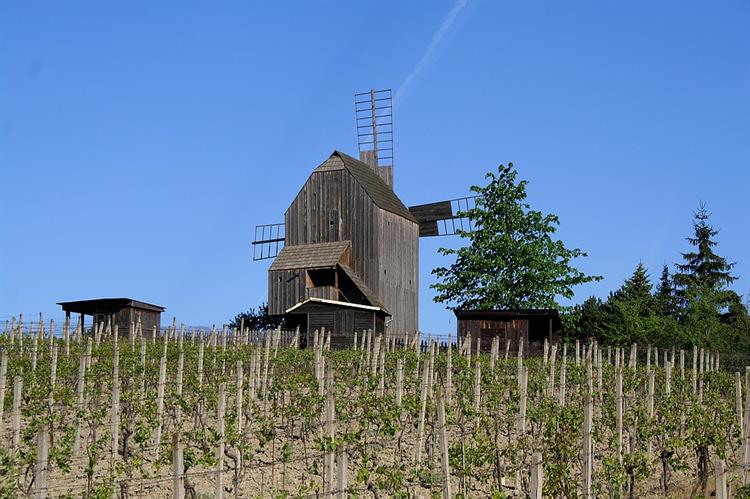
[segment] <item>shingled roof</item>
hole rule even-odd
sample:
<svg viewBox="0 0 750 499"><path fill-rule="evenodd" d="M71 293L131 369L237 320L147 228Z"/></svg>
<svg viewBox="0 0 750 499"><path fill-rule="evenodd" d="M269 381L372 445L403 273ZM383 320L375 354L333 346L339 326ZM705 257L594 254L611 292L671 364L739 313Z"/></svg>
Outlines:
<svg viewBox="0 0 750 499"><path fill-rule="evenodd" d="M366 284L352 268L344 264L340 263L338 265L341 269L372 305L377 307L388 313L387 311L378 297Z"/></svg>
<svg viewBox="0 0 750 499"><path fill-rule="evenodd" d="M418 222L414 216L373 168L367 164L343 153L335 150L330 157L314 171L317 172L347 169L370 197L380 208L403 217L414 222Z"/></svg>
<svg viewBox="0 0 750 499"><path fill-rule="evenodd" d="M284 270L335 267L340 260L343 253L349 245L351 241L345 240L336 242L286 246L283 248L274 261L268 270Z"/></svg>

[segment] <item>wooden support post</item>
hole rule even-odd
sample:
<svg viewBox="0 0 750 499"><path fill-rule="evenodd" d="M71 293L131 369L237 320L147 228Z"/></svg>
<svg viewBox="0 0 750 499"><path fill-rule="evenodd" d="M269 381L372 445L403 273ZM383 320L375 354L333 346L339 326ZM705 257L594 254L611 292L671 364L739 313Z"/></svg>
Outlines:
<svg viewBox="0 0 750 499"><path fill-rule="evenodd" d="M334 385L332 368L329 363L326 373L327 396L326 413L326 435L331 443L334 440L336 428L335 423L335 408ZM329 450L326 455L326 469L325 471L327 488L326 489L330 494L334 489L334 475L335 461L334 450Z"/></svg>
<svg viewBox="0 0 750 499"><path fill-rule="evenodd" d="M338 493L337 495L338 499L346 499L348 496L347 492L348 486L348 453L343 445L337 449L337 457Z"/></svg>
<svg viewBox="0 0 750 499"><path fill-rule="evenodd" d="M379 370L380 374L379 379L379 387L378 394L381 399L384 395L385 391L385 358L386 348L381 348L379 358Z"/></svg>
<svg viewBox="0 0 750 499"><path fill-rule="evenodd" d="M70 339L69 335L70 321L70 317L68 314L63 324L63 339L64 351L66 359L69 357L70 349Z"/></svg>
<svg viewBox="0 0 750 499"><path fill-rule="evenodd" d="M567 359L567 344L563 344L563 351L561 367L560 378L559 404L564 407L566 402L566 381Z"/></svg>
<svg viewBox="0 0 750 499"><path fill-rule="evenodd" d="M526 423L527 401L528 370L526 366L522 366L518 374L519 376L518 380L519 386L519 404L518 425L517 425L519 436L523 436L526 432Z"/></svg>
<svg viewBox="0 0 750 499"><path fill-rule="evenodd" d="M542 455L538 452L534 452L532 458L530 484L530 499L542 499L543 495L543 476Z"/></svg>
<svg viewBox="0 0 750 499"><path fill-rule="evenodd" d="M723 460L717 458L715 461L715 499L728 499L725 472L725 464Z"/></svg>
<svg viewBox="0 0 750 499"><path fill-rule="evenodd" d="M198 384L199 388L202 388L204 379L204 364L205 346L203 337L201 337L199 345L198 362Z"/></svg>
<svg viewBox="0 0 750 499"><path fill-rule="evenodd" d="M698 348L693 344L693 395L696 395L698 392Z"/></svg>
<svg viewBox="0 0 750 499"><path fill-rule="evenodd" d="M49 448L48 428L46 424L40 424L38 428L37 437L37 458L34 477L34 497L38 499L43 499L51 496L47 489L48 462Z"/></svg>
<svg viewBox="0 0 750 499"><path fill-rule="evenodd" d="M110 425L111 443L110 456L112 469L114 469L114 464L118 453L119 437L120 409L120 389L119 366L119 354L118 331L118 326L115 324L114 333L114 345L113 362L112 381Z"/></svg>
<svg viewBox="0 0 750 499"><path fill-rule="evenodd" d="M622 367L616 367L615 373L616 381L615 379L616 387L616 430L617 440L616 444L617 456L619 462L622 462L623 454L622 456L623 436L623 390Z"/></svg>
<svg viewBox="0 0 750 499"><path fill-rule="evenodd" d="M452 497L450 477L450 469L448 447L449 449L446 425L445 407L444 398L438 390L438 423L440 438L440 449L443 484L443 499L449 499Z"/></svg>
<svg viewBox="0 0 750 499"><path fill-rule="evenodd" d="M5 390L7 381L7 375L8 357L7 350L3 348L2 353L2 358L0 361L0 442L2 442L2 438L4 431L4 414L5 394Z"/></svg>
<svg viewBox="0 0 750 499"><path fill-rule="evenodd" d="M552 344L549 362L548 383L548 394L550 397L554 397L555 390L556 368L557 344Z"/></svg>
<svg viewBox="0 0 750 499"><path fill-rule="evenodd" d="M12 455L15 457L20 441L20 406L22 394L22 389L23 381L21 376L16 376L14 380L14 394L12 412Z"/></svg>
<svg viewBox="0 0 750 499"><path fill-rule="evenodd" d="M452 401L452 378L453 374L452 361L452 345L449 337L447 356L446 363L446 387L445 400L450 408ZM457 339L461 337L458 335Z"/></svg>
<svg viewBox="0 0 750 499"><path fill-rule="evenodd" d="M264 408L266 405L267 394L268 386L267 387L268 382L269 360L270 354L270 335L267 334L265 339L264 362L263 370L262 389L262 395L264 403Z"/></svg>
<svg viewBox="0 0 750 499"><path fill-rule="evenodd" d="M424 365L423 367L421 389L420 402L420 410L418 426L417 444L415 454L415 465L419 466L421 463L422 448L424 445L424 425L426 408L428 372L428 366Z"/></svg>
<svg viewBox="0 0 750 499"><path fill-rule="evenodd" d="M474 411L478 418L480 414L481 402L481 363L477 361L475 364L474 373L475 374L474 381Z"/></svg>
<svg viewBox="0 0 750 499"><path fill-rule="evenodd" d="M402 404L403 382L403 359L398 357L397 362L396 389L396 405L400 408Z"/></svg>
<svg viewBox="0 0 750 499"><path fill-rule="evenodd" d="M173 474L173 480L172 495L173 499L184 499L185 495L184 478L183 444L181 440L180 432L178 429L173 436L173 450L172 454Z"/></svg>
<svg viewBox="0 0 750 499"><path fill-rule="evenodd" d="M215 499L223 499L224 487L224 451L225 441L224 443L225 433L224 422L226 398L226 388L225 383L220 383L219 388L217 411L217 432L219 440L216 451L217 466L216 470L215 495Z"/></svg>
<svg viewBox="0 0 750 499"><path fill-rule="evenodd" d="M243 391L244 387L243 384L244 380L243 371L243 365L241 360L237 360L236 365L236 425L237 433L241 435L243 430L243 424L244 420L243 411Z"/></svg>
<svg viewBox="0 0 750 499"><path fill-rule="evenodd" d="M654 412L654 395L655 373L653 370L648 370L648 386L647 411L649 422L653 422ZM652 438L649 438L647 448L648 462L651 462L652 456Z"/></svg>
<svg viewBox="0 0 750 499"><path fill-rule="evenodd" d="M584 487L583 492L584 498L589 499L592 497L593 458L592 430L593 406L592 393L589 391L585 396L583 439L584 475Z"/></svg>
<svg viewBox="0 0 750 499"><path fill-rule="evenodd" d="M163 424L164 396L166 377L166 351L160 359L159 379L157 386L157 424L154 437L154 452L158 457L158 448L161 442L161 436ZM164 337L168 337L167 333Z"/></svg>
<svg viewBox="0 0 750 499"><path fill-rule="evenodd" d="M80 358L76 392L76 407L78 414L83 410L84 402L85 379L86 371L86 354L82 354ZM76 416L77 423L76 424L76 430L73 447L73 454L75 455L80 446L82 427L82 420Z"/></svg>
<svg viewBox="0 0 750 499"><path fill-rule="evenodd" d="M668 398L671 394L671 382L672 364L668 360L665 364L665 394Z"/></svg>
<svg viewBox="0 0 750 499"><path fill-rule="evenodd" d="M739 371L735 373L735 407L736 413L739 432L744 442L744 438L746 434L746 430L744 426L743 409L743 405L742 386L741 379ZM2 414L0 410L0 416Z"/></svg>
<svg viewBox="0 0 750 499"><path fill-rule="evenodd" d="M139 339L140 343L140 376L139 399L139 403L141 406L144 404L146 391L146 382L145 384L146 376L146 342L142 335Z"/></svg>

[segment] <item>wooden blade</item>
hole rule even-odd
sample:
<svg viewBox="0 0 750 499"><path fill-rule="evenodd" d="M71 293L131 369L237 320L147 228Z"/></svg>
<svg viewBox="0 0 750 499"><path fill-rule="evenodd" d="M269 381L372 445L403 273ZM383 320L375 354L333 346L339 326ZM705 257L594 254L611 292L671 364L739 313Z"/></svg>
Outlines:
<svg viewBox="0 0 750 499"><path fill-rule="evenodd" d="M470 232L474 230L472 222L466 217L459 216L459 213L465 212L474 207L478 196L473 196L412 206L409 210L419 222L419 233L420 237L442 236L447 235L454 235L460 230Z"/></svg>

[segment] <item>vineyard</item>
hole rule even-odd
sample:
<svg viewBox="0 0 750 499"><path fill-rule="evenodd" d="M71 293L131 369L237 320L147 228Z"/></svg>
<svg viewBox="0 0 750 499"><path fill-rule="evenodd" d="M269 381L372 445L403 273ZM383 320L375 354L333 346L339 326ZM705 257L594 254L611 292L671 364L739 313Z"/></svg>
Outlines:
<svg viewBox="0 0 750 499"><path fill-rule="evenodd" d="M715 494L717 498L744 496L750 449L750 375L722 371L719 356L703 350L657 349L642 345L619 348L580 343L539 345L539 355L531 356L519 345L494 341L490 352L477 353L478 344L465 339L442 344L416 334L400 338L355 332L349 349L330 349L330 338L323 330L310 339L311 347L300 350L297 332L199 331L176 327L144 332L136 324L124 333L100 324L91 331L65 325L56 337L53 324L29 328L14 322L0 336L0 494L4 497L144 497L683 497Z"/></svg>

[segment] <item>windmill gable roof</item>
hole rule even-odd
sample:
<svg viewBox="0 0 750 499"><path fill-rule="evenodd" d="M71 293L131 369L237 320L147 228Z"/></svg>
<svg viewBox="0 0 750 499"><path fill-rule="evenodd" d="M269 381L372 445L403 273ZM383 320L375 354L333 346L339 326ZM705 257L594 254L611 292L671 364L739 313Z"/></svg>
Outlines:
<svg viewBox="0 0 750 499"><path fill-rule="evenodd" d="M322 268L335 267L341 259L343 253L349 245L351 241L346 240L337 242L285 246L278 255L269 269L270 271L281 270L287 270L307 268Z"/></svg>
<svg viewBox="0 0 750 499"><path fill-rule="evenodd" d="M403 217L414 222L418 221L389 186L383 180L369 165L352 157L335 150L330 157L313 172L319 172L339 170L345 169L351 174L367 193L376 205L385 210Z"/></svg>

